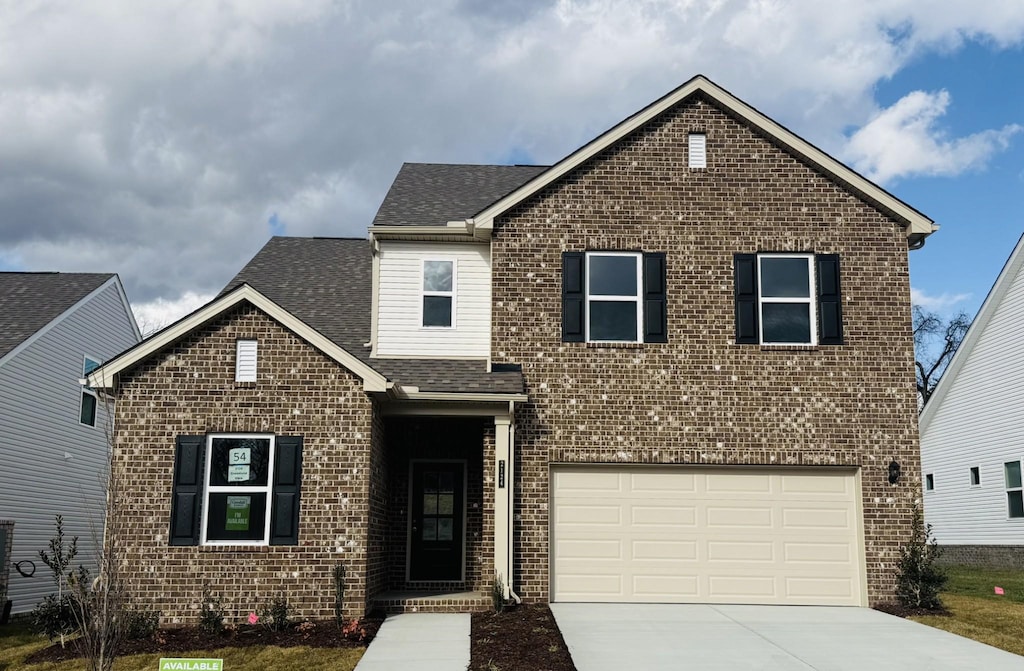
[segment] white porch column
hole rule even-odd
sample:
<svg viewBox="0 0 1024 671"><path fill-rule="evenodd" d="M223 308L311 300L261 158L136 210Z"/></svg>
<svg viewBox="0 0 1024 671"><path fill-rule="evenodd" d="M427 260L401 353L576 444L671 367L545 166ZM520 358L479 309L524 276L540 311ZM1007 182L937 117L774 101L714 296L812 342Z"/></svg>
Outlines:
<svg viewBox="0 0 1024 671"><path fill-rule="evenodd" d="M501 578L504 588L504 599L509 599L513 584L512 516L514 501L513 471L514 457L514 436L511 416L495 416L494 512L494 573Z"/></svg>

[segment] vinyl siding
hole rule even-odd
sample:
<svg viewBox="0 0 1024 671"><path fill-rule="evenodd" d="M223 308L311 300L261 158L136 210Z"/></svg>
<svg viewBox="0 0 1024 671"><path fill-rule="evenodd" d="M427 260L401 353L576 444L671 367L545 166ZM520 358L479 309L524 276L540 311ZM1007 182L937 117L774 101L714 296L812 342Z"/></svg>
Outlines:
<svg viewBox="0 0 1024 671"><path fill-rule="evenodd" d="M966 355L958 374L943 383L950 384L930 420L922 426L922 474L934 474L935 490L923 493L926 521L933 525L934 534L940 544L1024 544L1024 518L1008 519L1003 467L1004 462L1024 459L1024 423L1020 419L1020 409L1024 403L1024 350L1020 338L1021 325L1024 321L1024 273L1018 273L981 332L973 348L960 354ZM970 486L970 467L980 467L981 486Z"/></svg>
<svg viewBox="0 0 1024 671"><path fill-rule="evenodd" d="M489 247L485 245L399 242L381 243L379 265L378 317L376 352L377 356L411 356L431 358L467 357L485 358L489 355L490 333L490 304L491 296ZM454 328L447 329L421 327L422 265L423 259L454 259L456 263L455 314Z"/></svg>
<svg viewBox="0 0 1024 671"><path fill-rule="evenodd" d="M66 540L79 536L79 553L74 564L93 564L94 535L102 532L102 489L100 475L105 464L107 415L99 402L95 428L79 424L83 356L106 361L137 341L116 284L112 283L62 316L58 324L0 366L0 490L0 519L15 520L12 561L31 560L36 564L35 578L24 578L11 568L9 595L15 613L28 611L54 587L48 569L39 559L38 550L45 549L54 531L54 516L64 515Z"/></svg>

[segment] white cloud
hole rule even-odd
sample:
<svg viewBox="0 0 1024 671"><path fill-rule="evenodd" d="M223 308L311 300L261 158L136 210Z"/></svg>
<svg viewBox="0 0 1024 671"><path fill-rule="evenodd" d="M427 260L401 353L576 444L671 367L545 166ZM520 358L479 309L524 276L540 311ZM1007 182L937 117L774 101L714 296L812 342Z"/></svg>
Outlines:
<svg viewBox="0 0 1024 671"><path fill-rule="evenodd" d="M941 313L949 313L957 305L971 299L974 294L968 293L957 293L955 294L945 293L938 295L930 295L923 291L912 287L911 290L911 296L912 304L916 305L926 310Z"/></svg>
<svg viewBox="0 0 1024 671"><path fill-rule="evenodd" d="M143 335L147 336L167 326L212 300L214 296L213 294L198 294L192 291L188 291L176 299L167 299L159 298L150 302L132 304L132 309Z"/></svg>
<svg viewBox="0 0 1024 671"><path fill-rule="evenodd" d="M1010 139L1024 128L1016 124L1009 124L998 130L987 130L963 137L949 139L938 124L950 104L951 96L946 90L933 93L917 91L909 93L887 109L883 110L853 135L845 153L856 169L871 179L883 183L902 177L921 175L953 176L983 167L992 155L1008 146Z"/></svg>

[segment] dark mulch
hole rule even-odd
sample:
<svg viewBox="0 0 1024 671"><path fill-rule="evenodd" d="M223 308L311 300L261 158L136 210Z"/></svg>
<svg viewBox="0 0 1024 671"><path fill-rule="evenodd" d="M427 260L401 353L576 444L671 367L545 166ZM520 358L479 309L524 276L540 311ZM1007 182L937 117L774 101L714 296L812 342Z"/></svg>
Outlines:
<svg viewBox="0 0 1024 671"><path fill-rule="evenodd" d="M364 618L357 630L346 636L333 620L299 623L281 631L274 631L259 625L243 625L234 630L226 630L223 634L213 635L201 632L197 627L185 627L159 630L153 638L124 641L118 654L127 655L158 653L162 654L233 647L266 646L291 647L303 646L320 648L327 647L347 648L364 647L372 640L383 621L382 616ZM26 663L56 662L79 657L73 644L63 648L58 643L32 654L26 659Z"/></svg>
<svg viewBox="0 0 1024 671"><path fill-rule="evenodd" d="M952 616L952 613L944 607L937 609L933 609L917 608L904 606L898 603L882 603L874 606L874 609L899 617L904 618L915 616Z"/></svg>
<svg viewBox="0 0 1024 671"><path fill-rule="evenodd" d="M575 671L575 667L551 612L546 604L519 605L501 612L476 613L472 615L470 671Z"/></svg>

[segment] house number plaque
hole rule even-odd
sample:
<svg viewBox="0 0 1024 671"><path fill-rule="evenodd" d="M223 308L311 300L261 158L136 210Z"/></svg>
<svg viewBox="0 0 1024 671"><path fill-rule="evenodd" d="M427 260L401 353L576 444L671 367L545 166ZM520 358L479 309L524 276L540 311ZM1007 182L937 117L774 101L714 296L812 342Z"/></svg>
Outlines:
<svg viewBox="0 0 1024 671"><path fill-rule="evenodd" d="M505 488L506 470L506 460L499 460L498 465L498 488Z"/></svg>

